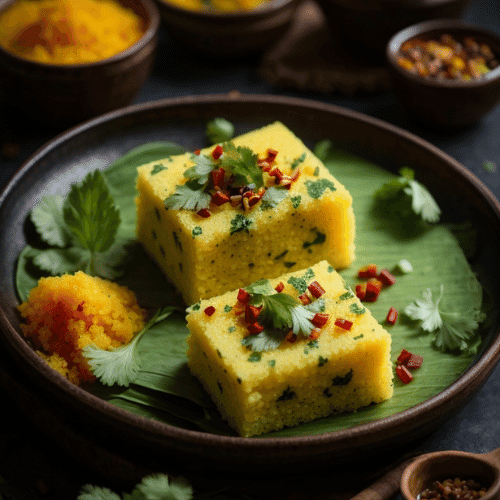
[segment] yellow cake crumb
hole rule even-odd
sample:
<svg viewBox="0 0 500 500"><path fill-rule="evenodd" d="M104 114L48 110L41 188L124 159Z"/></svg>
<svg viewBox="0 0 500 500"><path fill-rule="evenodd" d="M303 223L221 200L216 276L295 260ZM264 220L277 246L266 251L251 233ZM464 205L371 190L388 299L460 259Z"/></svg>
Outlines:
<svg viewBox="0 0 500 500"><path fill-rule="evenodd" d="M190 335L188 339L188 365L191 371L201 382L216 404L222 416L241 435L247 437L261 434L306 422L338 412L354 411L362 407L387 400L393 393L393 371L390 357L391 337L353 293L346 288L341 277L326 260L308 269L284 275L269 282L273 289L282 281L284 288L282 292L298 299L299 293L293 285L293 278L307 278L308 284L316 280L326 292L321 297L324 301L324 313L329 316L318 337L314 339L299 336L293 343L284 339L277 348L263 352L252 352L241 342L250 335L243 314L238 314L238 290L204 301L191 307L187 319ZM349 330L335 324L337 319L353 322Z"/></svg>
<svg viewBox="0 0 500 500"><path fill-rule="evenodd" d="M41 278L36 287L31 290L27 300L17 307L26 323L20 325L25 336L32 340L40 355L52 367L75 384L94 379L91 369L82 353L82 349L90 343L101 349L115 348L127 343L131 340L134 334L142 329L145 323L145 312L139 307L134 293L127 288L107 280L90 276L80 271L72 275L66 274L60 277Z"/></svg>

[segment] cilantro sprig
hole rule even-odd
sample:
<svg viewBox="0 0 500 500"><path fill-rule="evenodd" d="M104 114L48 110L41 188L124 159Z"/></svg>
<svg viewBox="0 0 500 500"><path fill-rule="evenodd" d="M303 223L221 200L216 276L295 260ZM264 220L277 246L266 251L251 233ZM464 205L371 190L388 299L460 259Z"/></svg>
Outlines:
<svg viewBox="0 0 500 500"><path fill-rule="evenodd" d="M156 312L140 332L136 334L132 340L127 344L118 348L107 350L97 348L95 345L90 344L84 347L82 351L92 369L94 374L103 384L108 386L117 385L127 387L135 380L141 367L141 362L138 347L139 340L151 327L165 319L179 308L170 305L156 311Z"/></svg>
<svg viewBox="0 0 500 500"><path fill-rule="evenodd" d="M407 219L415 216L423 221L430 223L436 223L440 220L441 211L439 207L429 191L422 184L415 180L415 174L412 169L405 167L400 170L400 177L394 179L386 183L374 193L374 197L378 204L379 209L389 215L396 217Z"/></svg>
<svg viewBox="0 0 500 500"><path fill-rule="evenodd" d="M77 500L191 500L193 497L193 489L189 482L183 477L171 478L165 474L152 474L144 477L140 483L136 486L131 493L125 493L121 496L108 488L88 484L83 486L80 491Z"/></svg>
<svg viewBox="0 0 500 500"><path fill-rule="evenodd" d="M86 175L81 183L72 185L66 198L59 196L46 196L32 209L30 217L41 239L46 243L47 247L33 252L32 263L42 271L55 275L70 273L82 270L91 275L97 275L109 279L114 279L121 275L123 264L131 257L126 248L130 242L117 237L117 232L121 222L120 214L102 174L98 169Z"/></svg>
<svg viewBox="0 0 500 500"><path fill-rule="evenodd" d="M467 310L446 310L441 306L441 302L444 292L444 286L441 284L439 297L434 300L432 296L432 290L429 288L424 291L421 298L415 299L414 303L407 305L404 311L406 315L410 318L421 322L420 327L423 331L434 333L434 344L441 352L456 352L461 351L469 354L473 354L477 348L477 331L480 323L485 320L485 315L481 310L474 308Z"/></svg>
<svg viewBox="0 0 500 500"><path fill-rule="evenodd" d="M264 330L258 334L249 336L242 340L242 344L257 352L267 351L277 348L290 330L297 335L301 334L306 338L315 327L311 321L317 312L324 311L325 303L323 299L318 299L310 304L304 306L289 294L276 292L267 279L256 281L244 289L251 294L250 304L257 307L262 306L258 321L264 326Z"/></svg>

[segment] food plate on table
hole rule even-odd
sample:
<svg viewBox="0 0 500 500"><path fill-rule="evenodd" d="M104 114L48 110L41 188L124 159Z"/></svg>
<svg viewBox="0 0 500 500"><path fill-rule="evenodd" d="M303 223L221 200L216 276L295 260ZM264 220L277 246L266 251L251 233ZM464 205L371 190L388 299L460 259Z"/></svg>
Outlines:
<svg viewBox="0 0 500 500"><path fill-rule="evenodd" d="M17 368L68 425L101 446L145 467L164 468L200 462L206 467L273 470L304 462L313 467L327 459L330 464L355 460L362 453L369 457L382 448L396 447L428 434L466 402L486 379L500 357L497 311L488 305L498 303L499 262L496 256L500 235L500 205L483 184L455 160L422 139L387 123L338 107L312 101L272 96L213 95L166 100L125 108L83 124L53 139L26 162L6 187L0 200L0 249L4 263L0 275L1 340ZM394 376L394 395L390 400L350 413L335 415L253 438L238 437L217 414L186 368L182 359L187 332L182 299L138 245L124 275L116 279L136 292L139 304L152 312L167 303L182 309L166 319L162 329L142 338L143 350L155 354L142 360L150 372L163 363L174 367L167 375L161 389L150 382L129 392L98 385L73 385L47 366L22 336L17 306L22 302L17 290L30 288L30 271L19 273L18 257L36 235L27 217L46 195L66 195L73 184L80 183L89 172L110 168L112 191L120 197L120 208L128 215L133 208L134 185L123 172L135 171L137 165L154 161L173 144L191 152L207 146L206 123L221 116L233 124L238 135L279 120L322 158L330 172L351 192L356 223L356 260L339 274L353 290L359 282L358 269L373 263L381 268L394 269L402 260L412 263L413 273L401 268L395 283L367 307L392 336L391 359L395 369L402 350L423 356L423 361L409 384ZM374 192L403 176L409 168L435 199L442 211L440 221L413 227L395 216L375 210ZM455 345L455 352L447 352L445 340L421 329L417 321L402 313L408 305L430 300L428 288L435 305L443 285L442 307L453 315L481 308L484 313L473 342ZM392 307L401 311L397 324L386 324L387 311ZM125 230L133 232L133 220Z"/></svg>

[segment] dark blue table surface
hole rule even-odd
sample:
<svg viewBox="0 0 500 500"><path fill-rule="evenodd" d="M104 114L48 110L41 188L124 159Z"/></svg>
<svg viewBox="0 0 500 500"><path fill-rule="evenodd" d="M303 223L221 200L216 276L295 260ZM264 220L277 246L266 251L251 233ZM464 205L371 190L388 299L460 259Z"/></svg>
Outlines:
<svg viewBox="0 0 500 500"><path fill-rule="evenodd" d="M248 94L287 95L318 100L352 109L383 120L408 130L425 139L452 156L483 181L500 200L500 105L472 128L452 133L440 133L423 128L411 120L393 93L387 92L374 95L355 96L315 94L273 87L257 76L258 59L229 63L207 61L187 53L169 38L168 33L162 30L155 67L152 75L136 99L135 103L186 95L218 94L236 90ZM2 492L2 480L17 492L14 498L48 498L73 500L80 485L90 482L106 485L106 478L99 477L54 446L34 429L24 415L5 400L0 389L0 398L4 424L0 428L0 499ZM486 383L463 408L422 443L422 451L454 449L482 453L500 446L500 366L497 366ZM51 131L12 117L13 106L4 99L0 103L0 147L7 143L20 146L19 153L13 158L0 155L0 188L2 188L26 159L54 135ZM469 20L500 33L500 3L496 0L473 0L465 16ZM482 166L486 160L498 164L497 172L489 172ZM40 496L41 489L35 484L39 478L49 487L49 492Z"/></svg>

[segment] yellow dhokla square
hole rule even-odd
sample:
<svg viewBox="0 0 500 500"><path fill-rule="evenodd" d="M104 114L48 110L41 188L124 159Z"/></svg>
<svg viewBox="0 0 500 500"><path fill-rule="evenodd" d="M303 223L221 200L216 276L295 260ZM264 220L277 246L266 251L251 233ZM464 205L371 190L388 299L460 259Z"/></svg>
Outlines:
<svg viewBox="0 0 500 500"><path fill-rule="evenodd" d="M190 335L188 339L188 366L211 396L223 418L243 437L253 436L306 422L338 412L353 411L373 403L379 403L391 397L393 392L393 375L390 357L391 337L351 291L346 289L341 277L328 262L323 261L308 269L288 274L267 282L273 300L288 304L291 296L295 305L310 310L309 323L324 325L309 332L306 327L295 336L286 331L293 330L298 320L294 319L290 327L281 327L281 333L270 327L273 307L268 298L257 317L257 324L265 324L265 331L252 336L248 331L255 326L247 305L243 314L239 289L191 306L187 319ZM325 292L316 300L309 290L316 292L316 282ZM262 280L245 290L258 291L267 283ZM281 282L284 286L279 298L275 288ZM295 312L304 320L304 309ZM250 304L258 298L254 292ZM308 297L313 301L304 307ZM268 341L270 350L263 350Z"/></svg>
<svg viewBox="0 0 500 500"><path fill-rule="evenodd" d="M278 122L240 136L222 146L224 152L220 160L214 161L215 147L205 148L197 158L190 153L147 164L138 168L137 235L139 240L168 277L181 292L186 303L193 304L201 298L212 297L262 278L271 278L293 270L304 268L327 258L336 269L349 266L354 257L354 220L351 195L329 172L318 158L283 124ZM221 190L212 176L213 172L202 172L207 163L225 160L227 165L233 153L248 176L240 175L241 169L228 179L227 173L232 167L225 167L226 175ZM218 206L213 200L227 192L231 200ZM210 202L203 216L199 215L201 203L208 196ZM193 197L192 187L199 188L206 179L205 191L199 189ZM190 207L179 208L183 201ZM269 150L277 152L275 159Z"/></svg>

